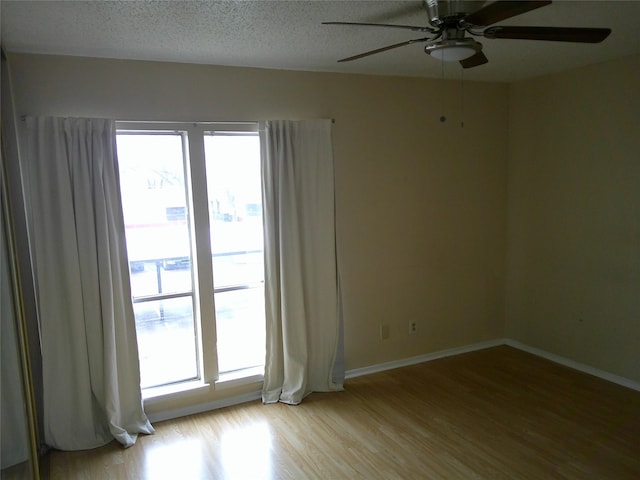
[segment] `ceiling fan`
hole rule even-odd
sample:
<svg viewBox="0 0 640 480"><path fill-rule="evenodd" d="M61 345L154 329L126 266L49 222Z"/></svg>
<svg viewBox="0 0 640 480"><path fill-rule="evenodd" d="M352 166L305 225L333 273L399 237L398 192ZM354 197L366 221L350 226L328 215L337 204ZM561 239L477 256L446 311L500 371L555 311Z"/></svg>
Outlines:
<svg viewBox="0 0 640 480"><path fill-rule="evenodd" d="M323 22L324 25L342 25L393 28L405 29L417 32L426 32L429 36L409 40L369 51L339 60L339 62L348 62L396 48L416 43L426 42L425 52L433 57L443 61L459 61L463 68L473 68L489 62L482 50L482 44L465 34L493 39L519 39L589 43L600 43L612 32L607 28L540 27L542 26L490 26L501 21L549 5L552 1L500 0L492 2L478 8L481 2L458 0L422 0L429 18L429 26L420 26L351 22Z"/></svg>

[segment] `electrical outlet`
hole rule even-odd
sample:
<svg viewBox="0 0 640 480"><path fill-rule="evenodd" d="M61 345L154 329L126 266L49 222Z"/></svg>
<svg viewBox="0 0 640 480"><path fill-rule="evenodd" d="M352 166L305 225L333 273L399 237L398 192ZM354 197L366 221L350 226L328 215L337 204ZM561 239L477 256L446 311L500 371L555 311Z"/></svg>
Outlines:
<svg viewBox="0 0 640 480"><path fill-rule="evenodd" d="M415 321L410 321L409 326L409 334L412 335L417 333L417 322Z"/></svg>
<svg viewBox="0 0 640 480"><path fill-rule="evenodd" d="M390 336L390 334L389 325L381 324L380 327L380 338L381 340L385 340L389 338Z"/></svg>

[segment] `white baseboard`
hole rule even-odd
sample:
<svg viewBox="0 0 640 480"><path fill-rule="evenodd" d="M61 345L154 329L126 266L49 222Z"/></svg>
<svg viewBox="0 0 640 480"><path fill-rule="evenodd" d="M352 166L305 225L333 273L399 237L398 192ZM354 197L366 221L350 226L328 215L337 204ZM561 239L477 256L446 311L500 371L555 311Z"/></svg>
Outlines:
<svg viewBox="0 0 640 480"><path fill-rule="evenodd" d="M393 369L417 364L437 359L484 349L502 345L506 345L535 355L581 372L586 373L640 392L640 383L630 379L616 375L558 355L553 354L544 350L529 346L521 342L507 338L503 338L439 351L427 354L350 370L345 372L345 379L371 374Z"/></svg>
<svg viewBox="0 0 640 480"><path fill-rule="evenodd" d="M422 355L383 363L355 369L349 370L345 372L345 379L352 378L398 368L417 364L437 359L484 349L506 344L504 339L496 339L490 341L482 342L465 346L452 348Z"/></svg>
<svg viewBox="0 0 640 480"><path fill-rule="evenodd" d="M535 355L568 367L597 377L617 384L640 392L640 383L590 366L558 355L553 354L544 350L532 347L515 340L506 338L503 343L512 347Z"/></svg>
<svg viewBox="0 0 640 480"><path fill-rule="evenodd" d="M525 344L509 338L502 338L439 351L417 356L345 371L345 379L353 378L412 365L447 357L484 349L502 345L506 345L535 355L568 367L640 392L640 383L581 363ZM261 398L261 390L240 395L191 406L147 414L151 422L158 422L226 407L256 400Z"/></svg>
<svg viewBox="0 0 640 480"><path fill-rule="evenodd" d="M361 376L420 363L446 357L488 348L505 344L504 338L489 341L440 351L414 357L384 363L356 369L349 370L345 372L345 379ZM240 395L176 409L164 410L157 412L148 413L149 420L153 423L205 412L234 405L253 401L261 398L261 390Z"/></svg>
<svg viewBox="0 0 640 480"><path fill-rule="evenodd" d="M149 420L153 423L205 412L231 406L256 400L261 398L261 391L257 391L244 394L190 406L153 413L148 414Z"/></svg>

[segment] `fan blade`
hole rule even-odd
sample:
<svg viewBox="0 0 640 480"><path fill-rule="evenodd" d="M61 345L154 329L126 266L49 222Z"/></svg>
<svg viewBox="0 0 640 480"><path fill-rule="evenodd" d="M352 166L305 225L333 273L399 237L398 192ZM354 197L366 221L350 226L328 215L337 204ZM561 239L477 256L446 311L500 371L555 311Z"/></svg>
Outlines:
<svg viewBox="0 0 640 480"><path fill-rule="evenodd" d="M430 27L425 27L406 25L387 24L375 23L346 22L322 22L323 25L338 25L361 26L383 27L392 28L406 29L414 31L436 33L438 32L438 30Z"/></svg>
<svg viewBox="0 0 640 480"><path fill-rule="evenodd" d="M495 23L527 12L539 8L546 6L552 3L551 1L515 1L506 0L502 1L496 1L465 17L464 21L473 25L480 26L487 26Z"/></svg>
<svg viewBox="0 0 640 480"><path fill-rule="evenodd" d="M605 28L578 28L556 27L541 27L497 26L486 29L483 34L487 38L492 39L496 38L507 39L520 39L567 42L594 43L602 42L611 33L611 29Z"/></svg>
<svg viewBox="0 0 640 480"><path fill-rule="evenodd" d="M338 60L338 62L346 62L359 59L368 56L379 53L396 48L408 45L415 43L424 42L431 40L429 37L424 37L426 38L415 39L387 46L353 56Z"/></svg>
<svg viewBox="0 0 640 480"><path fill-rule="evenodd" d="M488 59L481 50L474 55L466 59L460 61L461 66L466 69L467 68L471 68L488 63Z"/></svg>

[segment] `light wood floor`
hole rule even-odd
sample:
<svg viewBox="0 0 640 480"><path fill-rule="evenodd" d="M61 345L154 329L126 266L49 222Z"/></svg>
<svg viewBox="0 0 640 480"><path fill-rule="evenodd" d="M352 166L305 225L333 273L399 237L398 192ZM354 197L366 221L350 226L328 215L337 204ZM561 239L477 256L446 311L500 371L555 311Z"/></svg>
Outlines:
<svg viewBox="0 0 640 480"><path fill-rule="evenodd" d="M140 438L137 444L126 451L114 443L97 450L78 452L53 452L50 457L51 479L303 479L307 478L328 479L356 478L373 479L464 478L511 479L640 479L640 393L569 369L506 346L489 349L349 380L343 393L311 394L300 406L246 404L156 424L157 434Z"/></svg>

